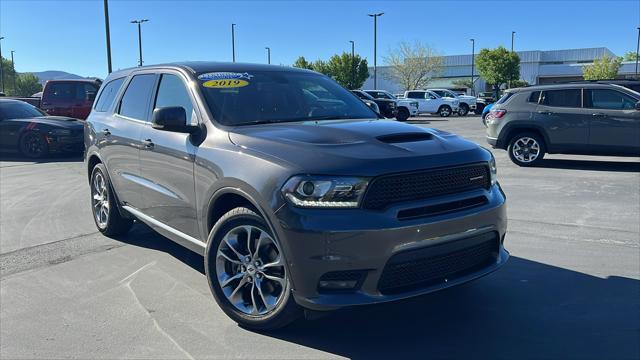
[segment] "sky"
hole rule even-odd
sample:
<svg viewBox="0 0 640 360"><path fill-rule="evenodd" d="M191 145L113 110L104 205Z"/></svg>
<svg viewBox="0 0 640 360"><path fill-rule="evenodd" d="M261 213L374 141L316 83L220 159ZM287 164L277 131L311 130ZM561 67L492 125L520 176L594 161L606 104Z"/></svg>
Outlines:
<svg viewBox="0 0 640 360"><path fill-rule="evenodd" d="M367 13L385 12L378 20L378 65L384 65L384 57L401 41L419 41L427 44L443 55L469 54L471 50L470 38L476 38L476 50L511 45L511 31L515 31L515 50L547 50L605 46L618 55L635 50L640 20L640 0L616 1L555 1L551 0L507 1L211 1L147 0L143 1L109 0L109 7L113 69L136 67L138 59L137 28L130 20L143 18L151 20L142 26L143 55L145 64L190 60L231 61L231 23L236 23L236 60L240 62L264 63L268 60L265 47L271 47L271 64L291 65L299 55L309 60L328 59L331 55L351 50L350 40L355 41L356 51L373 64L373 21ZM107 77L106 47L103 0L0 0L0 30L2 55L8 59L10 50L15 50L15 65L18 72L60 70L84 76Z"/></svg>

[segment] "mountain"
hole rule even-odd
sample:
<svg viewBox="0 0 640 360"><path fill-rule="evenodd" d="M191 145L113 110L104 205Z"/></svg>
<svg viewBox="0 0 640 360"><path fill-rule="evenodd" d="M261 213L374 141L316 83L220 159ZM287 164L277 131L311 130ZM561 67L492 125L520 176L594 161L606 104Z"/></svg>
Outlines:
<svg viewBox="0 0 640 360"><path fill-rule="evenodd" d="M83 79L84 77L75 74L69 73L63 71L49 70L51 71L33 72L33 74L38 78L40 83L43 84L48 80L61 79Z"/></svg>

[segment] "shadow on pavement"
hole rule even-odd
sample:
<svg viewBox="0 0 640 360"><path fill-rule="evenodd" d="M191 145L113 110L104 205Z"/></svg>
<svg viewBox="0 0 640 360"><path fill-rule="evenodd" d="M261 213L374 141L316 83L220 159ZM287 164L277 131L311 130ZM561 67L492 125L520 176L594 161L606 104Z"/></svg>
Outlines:
<svg viewBox="0 0 640 360"><path fill-rule="evenodd" d="M27 162L40 163L63 162L79 162L83 161L83 153L55 154L51 154L45 157L38 159L34 159L22 156L21 154L16 153L12 153L0 152L0 161L9 162Z"/></svg>
<svg viewBox="0 0 640 360"><path fill-rule="evenodd" d="M628 162L622 161L618 162L612 161L584 160L556 159L544 159L537 167L576 170L604 171L623 172L640 172L640 162Z"/></svg>
<svg viewBox="0 0 640 360"><path fill-rule="evenodd" d="M466 359L489 358L553 358L636 359L640 357L640 280L621 277L600 278L566 269L512 256L508 263L495 273L471 283L423 296L394 303L350 308L332 312L318 320L297 322L282 330L261 334L349 358L459 358ZM141 246L168 253L200 273L204 274L203 258L157 234L144 225L136 225L130 234L121 240L132 245Z"/></svg>

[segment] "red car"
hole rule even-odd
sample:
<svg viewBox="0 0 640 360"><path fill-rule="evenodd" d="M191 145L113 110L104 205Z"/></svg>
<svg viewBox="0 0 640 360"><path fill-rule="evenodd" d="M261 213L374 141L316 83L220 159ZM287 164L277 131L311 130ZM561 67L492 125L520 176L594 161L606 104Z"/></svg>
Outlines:
<svg viewBox="0 0 640 360"><path fill-rule="evenodd" d="M83 120L87 118L91 110L92 105L102 81L91 79L78 79L76 80L50 80L46 82L43 92L40 107L50 115L55 116L64 116Z"/></svg>

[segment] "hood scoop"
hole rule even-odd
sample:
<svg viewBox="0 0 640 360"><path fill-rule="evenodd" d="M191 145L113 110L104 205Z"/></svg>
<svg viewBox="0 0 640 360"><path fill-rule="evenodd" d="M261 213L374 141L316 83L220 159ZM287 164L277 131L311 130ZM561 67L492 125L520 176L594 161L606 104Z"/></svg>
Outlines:
<svg viewBox="0 0 640 360"><path fill-rule="evenodd" d="M379 141L391 144L398 143L415 142L432 140L434 136L430 133L426 132L413 132L409 133L401 133L384 135L376 137Z"/></svg>

